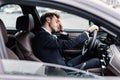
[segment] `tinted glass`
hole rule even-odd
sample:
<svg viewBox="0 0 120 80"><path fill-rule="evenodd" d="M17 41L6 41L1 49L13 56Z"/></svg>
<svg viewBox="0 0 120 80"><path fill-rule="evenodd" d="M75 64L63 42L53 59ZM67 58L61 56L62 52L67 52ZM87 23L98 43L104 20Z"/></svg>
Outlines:
<svg viewBox="0 0 120 80"><path fill-rule="evenodd" d="M4 22L7 29L15 29L16 23L16 21L17 17L22 15L22 11L20 7L18 5L14 5L12 4L10 5L6 5L0 8L0 17L3 21Z"/></svg>
<svg viewBox="0 0 120 80"><path fill-rule="evenodd" d="M42 7L36 7L37 11L38 11L40 16L45 13L48 12L55 12L59 14L60 15L60 19L62 23L62 25L63 25L65 29L71 29L74 30L72 29L78 30L76 29L86 30L89 26L89 21L88 20L83 18L69 13L54 9L50 8Z"/></svg>

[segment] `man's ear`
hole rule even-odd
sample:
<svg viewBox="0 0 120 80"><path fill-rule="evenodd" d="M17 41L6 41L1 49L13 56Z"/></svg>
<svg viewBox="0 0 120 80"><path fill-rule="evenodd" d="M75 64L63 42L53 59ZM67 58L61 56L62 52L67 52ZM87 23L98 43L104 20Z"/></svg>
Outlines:
<svg viewBox="0 0 120 80"><path fill-rule="evenodd" d="M48 16L46 19L46 22L50 22L50 18Z"/></svg>

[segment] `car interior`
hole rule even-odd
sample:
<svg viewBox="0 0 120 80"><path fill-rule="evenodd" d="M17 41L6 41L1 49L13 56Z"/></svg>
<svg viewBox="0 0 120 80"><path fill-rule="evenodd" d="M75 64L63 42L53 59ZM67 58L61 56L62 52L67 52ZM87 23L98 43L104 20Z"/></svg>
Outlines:
<svg viewBox="0 0 120 80"><path fill-rule="evenodd" d="M21 8L23 15L17 17L16 21L15 26L16 29L6 29L6 27L2 19L0 21L0 28L2 32L3 38L4 38L5 48L7 52L8 53L3 56L0 56L2 58L9 59L24 60L28 60L32 61L43 62L35 56L33 51L32 48L32 39L33 39L35 35L34 33L34 29L38 29L36 28L40 27L40 16L37 14L39 14L34 6L29 6L19 5ZM64 50L64 54L61 54L67 59L65 60L69 60L76 56L78 56L80 53L84 55L98 55L98 56L101 60L101 68L97 68L85 70L93 73L97 73L102 76L115 76L120 75L119 70L120 72L120 68L119 62L115 62L120 59L118 59L117 55L113 56L113 53L116 54L120 53L120 38L115 35L111 34L108 30L96 22L96 26L97 24L100 28L100 29L97 33L96 31L92 34L90 34L91 38L92 39L87 40L85 44L83 42L83 46L79 45L72 49L68 50ZM65 30L65 31L67 34L54 33L58 36L58 38L66 40L73 38L77 36L83 32L83 30L79 31ZM91 22L95 22L93 21L88 22L90 23L91 26ZM88 50L87 51L87 52L84 51ZM90 52L90 54L87 53ZM70 54L67 54L68 53ZM113 67L114 66L116 67Z"/></svg>
<svg viewBox="0 0 120 80"><path fill-rule="evenodd" d="M5 55L1 56L3 55L0 56L1 58L10 59L19 59L13 51L6 46L5 45L6 53L4 49L3 52L5 52ZM6 44L8 41L8 37L6 28L2 20L0 20L0 28L2 32L3 38L3 42ZM7 56L6 54L7 52Z"/></svg>

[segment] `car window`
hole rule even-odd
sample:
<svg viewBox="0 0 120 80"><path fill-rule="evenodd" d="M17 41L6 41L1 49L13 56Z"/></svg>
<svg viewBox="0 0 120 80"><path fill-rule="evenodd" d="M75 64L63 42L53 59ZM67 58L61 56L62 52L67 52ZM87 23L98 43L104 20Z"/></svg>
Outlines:
<svg viewBox="0 0 120 80"><path fill-rule="evenodd" d="M0 17L3 21L4 22L7 29L15 29L16 24L16 20L18 16L22 15L22 11L20 7L20 6L12 4L10 5L6 5L0 8Z"/></svg>
<svg viewBox="0 0 120 80"><path fill-rule="evenodd" d="M71 29L74 30L72 29L78 30L78 29L82 30L86 30L89 26L89 20L83 18L69 13L54 9L50 8L42 7L36 7L37 11L38 11L40 16L43 14L47 12L58 12L56 13L60 14L60 18L63 25L65 29Z"/></svg>
<svg viewBox="0 0 120 80"><path fill-rule="evenodd" d="M98 78L98 76L91 73L87 72L77 69L64 66L60 65L53 64L40 62L27 61L9 60L2 60L2 64L4 73L10 75L18 75L31 76L29 75L36 76L57 76L66 77L70 77L85 78ZM28 68L29 66L29 70Z"/></svg>

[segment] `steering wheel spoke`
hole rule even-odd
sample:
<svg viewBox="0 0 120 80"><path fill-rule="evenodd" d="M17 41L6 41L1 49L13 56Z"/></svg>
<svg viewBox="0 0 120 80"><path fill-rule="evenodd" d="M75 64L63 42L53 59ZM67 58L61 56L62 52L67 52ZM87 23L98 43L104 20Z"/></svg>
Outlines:
<svg viewBox="0 0 120 80"><path fill-rule="evenodd" d="M82 54L83 56L87 54L87 53L91 51L94 46L96 39L97 35L97 31L96 29L93 33L93 37L88 39L89 40L86 40L82 50Z"/></svg>

